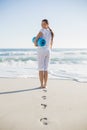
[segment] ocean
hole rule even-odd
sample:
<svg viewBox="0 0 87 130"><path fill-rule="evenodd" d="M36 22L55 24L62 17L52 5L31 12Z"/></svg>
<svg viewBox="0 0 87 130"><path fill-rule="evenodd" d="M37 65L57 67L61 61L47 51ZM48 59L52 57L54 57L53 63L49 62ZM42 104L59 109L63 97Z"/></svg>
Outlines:
<svg viewBox="0 0 87 130"><path fill-rule="evenodd" d="M65 79L72 80L80 82L87 82L87 49L53 49L51 53L51 56L49 68L49 78L54 79ZM38 74L37 59L37 49L0 49L0 78L24 78L33 77L38 78Z"/></svg>

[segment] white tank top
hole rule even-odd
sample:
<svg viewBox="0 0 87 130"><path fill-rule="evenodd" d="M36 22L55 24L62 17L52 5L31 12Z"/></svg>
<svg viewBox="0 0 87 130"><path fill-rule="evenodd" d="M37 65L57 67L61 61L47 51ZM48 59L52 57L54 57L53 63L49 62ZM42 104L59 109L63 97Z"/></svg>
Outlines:
<svg viewBox="0 0 87 130"><path fill-rule="evenodd" d="M49 48L51 40L51 36L52 38L51 33L49 29L50 28L46 29L43 28L39 31L42 32L43 36L42 34L42 38L46 40L46 44L47 45L43 46Z"/></svg>

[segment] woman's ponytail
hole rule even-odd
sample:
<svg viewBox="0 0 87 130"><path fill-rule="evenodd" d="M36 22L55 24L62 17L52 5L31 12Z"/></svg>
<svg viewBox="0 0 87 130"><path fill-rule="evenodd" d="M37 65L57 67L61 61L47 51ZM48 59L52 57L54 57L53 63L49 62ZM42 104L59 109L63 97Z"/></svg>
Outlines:
<svg viewBox="0 0 87 130"><path fill-rule="evenodd" d="M49 26L50 33L51 31L52 40L53 42L54 34L51 28Z"/></svg>
<svg viewBox="0 0 87 130"><path fill-rule="evenodd" d="M49 29L51 33L52 39L51 39L53 42L54 34L51 28L49 26ZM47 19L43 19L42 22L46 22L46 24L50 24L49 23Z"/></svg>

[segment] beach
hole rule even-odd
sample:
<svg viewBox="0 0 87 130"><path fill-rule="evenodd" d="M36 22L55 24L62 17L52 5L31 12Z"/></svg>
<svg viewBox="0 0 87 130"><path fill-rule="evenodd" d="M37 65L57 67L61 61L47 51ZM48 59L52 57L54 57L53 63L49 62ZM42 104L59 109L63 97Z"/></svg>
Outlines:
<svg viewBox="0 0 87 130"><path fill-rule="evenodd" d="M63 80L49 79L48 83L48 87L45 89L40 89L39 84L39 80L35 78L0 78L0 130L50 130L87 130L87 83L82 83L70 80Z"/></svg>
<svg viewBox="0 0 87 130"><path fill-rule="evenodd" d="M0 0L0 130L87 130L87 0L56 0L52 1L48 0L47 1L33 0ZM41 80L41 86L48 86L45 88L41 88L40 85Z"/></svg>

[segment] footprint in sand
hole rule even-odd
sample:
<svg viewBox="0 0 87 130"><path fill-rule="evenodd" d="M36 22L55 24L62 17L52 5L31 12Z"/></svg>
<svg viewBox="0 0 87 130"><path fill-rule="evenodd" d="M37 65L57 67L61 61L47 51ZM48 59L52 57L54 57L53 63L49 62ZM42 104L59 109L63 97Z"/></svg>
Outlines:
<svg viewBox="0 0 87 130"><path fill-rule="evenodd" d="M46 96L42 96L42 99L45 100L46 100Z"/></svg>
<svg viewBox="0 0 87 130"><path fill-rule="evenodd" d="M46 109L47 105L48 104L41 104L42 107L43 105L43 109Z"/></svg>
<svg viewBox="0 0 87 130"><path fill-rule="evenodd" d="M45 89L42 90L45 92L47 92L47 90Z"/></svg>
<svg viewBox="0 0 87 130"><path fill-rule="evenodd" d="M49 120L45 117L46 118L42 118L41 117L40 122L42 122L43 125L48 125L48 121L46 120Z"/></svg>

